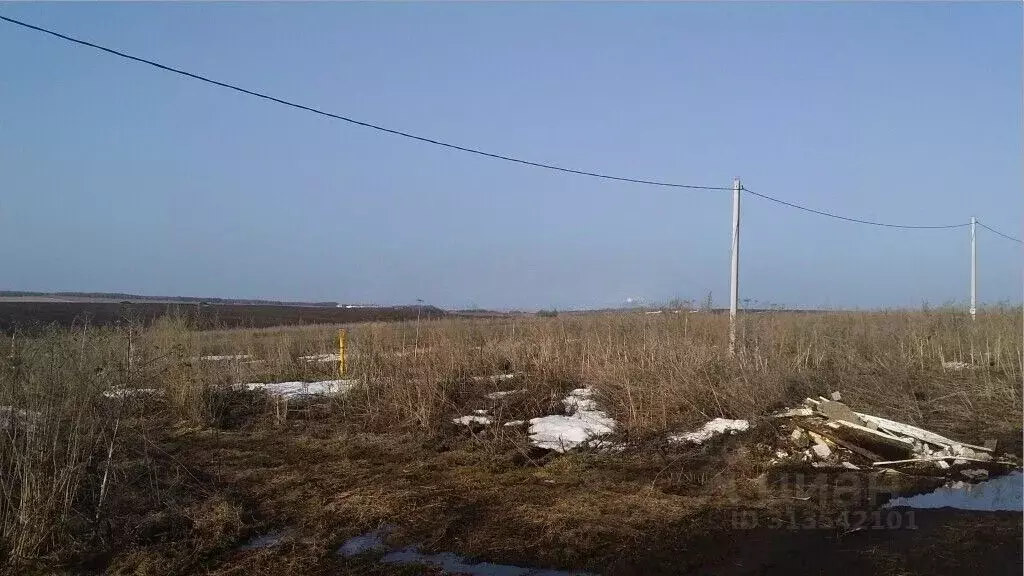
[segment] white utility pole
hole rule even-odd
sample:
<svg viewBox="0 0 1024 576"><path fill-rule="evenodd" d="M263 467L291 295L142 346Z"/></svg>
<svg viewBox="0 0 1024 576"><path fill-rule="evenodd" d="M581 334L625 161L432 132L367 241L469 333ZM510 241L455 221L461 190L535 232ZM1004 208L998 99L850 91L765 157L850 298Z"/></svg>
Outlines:
<svg viewBox="0 0 1024 576"><path fill-rule="evenodd" d="M971 277L970 300L970 314L973 321L976 316L977 277L976 274L976 217L972 216L970 229L971 231Z"/></svg>
<svg viewBox="0 0 1024 576"><path fill-rule="evenodd" d="M732 237L731 273L729 350L731 355L735 353L736 337L736 322L738 303L739 246L740 201L741 183L740 178L735 178L733 184L733 204Z"/></svg>

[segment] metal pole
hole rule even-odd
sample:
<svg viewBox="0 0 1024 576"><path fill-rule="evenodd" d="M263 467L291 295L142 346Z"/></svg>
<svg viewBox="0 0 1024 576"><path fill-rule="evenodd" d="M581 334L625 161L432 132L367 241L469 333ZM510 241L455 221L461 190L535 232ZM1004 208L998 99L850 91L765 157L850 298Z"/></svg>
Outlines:
<svg viewBox="0 0 1024 576"><path fill-rule="evenodd" d="M740 200L741 183L739 178L735 178L733 184L733 206L732 231L730 309L729 354L735 353L736 337L736 322L738 303L739 246Z"/></svg>
<svg viewBox="0 0 1024 576"><path fill-rule="evenodd" d="M972 216L970 229L971 231L971 277L970 300L970 314L973 321L976 317L976 305L977 287L976 264L976 217Z"/></svg>

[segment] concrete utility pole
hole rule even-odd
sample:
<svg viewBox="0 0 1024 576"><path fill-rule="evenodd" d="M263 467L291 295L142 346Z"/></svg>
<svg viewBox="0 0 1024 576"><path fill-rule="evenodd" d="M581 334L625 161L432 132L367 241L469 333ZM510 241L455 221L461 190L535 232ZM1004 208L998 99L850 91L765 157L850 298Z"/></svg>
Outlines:
<svg viewBox="0 0 1024 576"><path fill-rule="evenodd" d="M977 288L976 265L976 217L972 216L970 229L971 233L971 277L970 300L970 314L973 321L976 317L976 304Z"/></svg>
<svg viewBox="0 0 1024 576"><path fill-rule="evenodd" d="M741 183L740 178L735 178L733 184L733 203L732 236L731 273L729 350L731 355L735 353L736 337L736 322L738 303L739 246L740 201Z"/></svg>

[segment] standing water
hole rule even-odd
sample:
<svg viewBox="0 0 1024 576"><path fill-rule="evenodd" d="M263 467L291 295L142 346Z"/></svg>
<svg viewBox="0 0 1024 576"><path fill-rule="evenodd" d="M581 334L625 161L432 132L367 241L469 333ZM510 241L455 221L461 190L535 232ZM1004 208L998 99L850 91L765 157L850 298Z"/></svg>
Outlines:
<svg viewBox="0 0 1024 576"><path fill-rule="evenodd" d="M964 482L955 482L939 488L932 492L915 496L894 498L885 505L886 508L905 507L924 509L942 508L947 507L965 510L986 511L1024 511L1022 500L1024 496L1024 476L1019 470L1006 475L976 484L971 484Z"/></svg>

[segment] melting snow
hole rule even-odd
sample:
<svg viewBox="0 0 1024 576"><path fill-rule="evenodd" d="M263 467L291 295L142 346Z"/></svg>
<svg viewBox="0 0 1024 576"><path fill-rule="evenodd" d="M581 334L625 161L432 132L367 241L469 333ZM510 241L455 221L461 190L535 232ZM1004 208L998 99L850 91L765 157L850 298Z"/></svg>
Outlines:
<svg viewBox="0 0 1024 576"><path fill-rule="evenodd" d="M452 419L453 423L468 426L472 424L489 425L492 421L491 417L476 415L468 415Z"/></svg>
<svg viewBox="0 0 1024 576"><path fill-rule="evenodd" d="M339 353L324 353L314 355L302 356L298 359L308 362L339 362L341 357Z"/></svg>
<svg viewBox="0 0 1024 576"><path fill-rule="evenodd" d="M516 390L498 391L490 393L485 395L486 398L492 400L498 400L513 394L523 393L527 391L526 389L518 389Z"/></svg>
<svg viewBox="0 0 1024 576"><path fill-rule="evenodd" d="M486 381L497 382L509 380L515 378L515 374L511 373L507 373L505 374L499 374L487 376L476 376L472 377L473 380L479 382Z"/></svg>
<svg viewBox="0 0 1024 576"><path fill-rule="evenodd" d="M516 426L520 426L526 424L526 421L522 420L515 420L511 421L505 422L503 426L510 427Z"/></svg>
<svg viewBox="0 0 1024 576"><path fill-rule="evenodd" d="M700 444L717 435L727 432L731 434L740 431L746 431L749 427L749 422L746 420L733 420L721 418L716 418L706 423L700 430L679 435L671 436L668 439L673 442L686 442Z"/></svg>
<svg viewBox="0 0 1024 576"><path fill-rule="evenodd" d="M255 537L251 539L240 547L241 550L247 550L267 548L278 545L291 536L291 530L284 530L269 533Z"/></svg>
<svg viewBox="0 0 1024 576"><path fill-rule="evenodd" d="M335 380L312 382L251 383L235 385L236 389L253 391L262 389L271 395L287 398L293 398L318 395L332 396L345 394L357 384L358 380Z"/></svg>
<svg viewBox="0 0 1024 576"><path fill-rule="evenodd" d="M201 356L200 359L206 361L219 361L242 360L247 360L251 359L251 355L247 354L238 354L236 355L213 355Z"/></svg>
<svg viewBox="0 0 1024 576"><path fill-rule="evenodd" d="M158 390L153 388L113 388L102 392L102 396L109 398L120 398L141 395L146 395L158 393Z"/></svg>
<svg viewBox="0 0 1024 576"><path fill-rule="evenodd" d="M36 426L43 416L40 412L23 409L17 409L11 406L0 406L0 426L6 426L13 422L16 426L23 427L27 430L34 430Z"/></svg>
<svg viewBox="0 0 1024 576"><path fill-rule="evenodd" d="M575 447L594 437L612 433L616 422L604 412L597 409L596 403L593 399L593 389L581 388L572 391L562 402L568 410L575 410L571 416L553 415L531 419L529 431L532 443L539 447L561 452Z"/></svg>
<svg viewBox="0 0 1024 576"><path fill-rule="evenodd" d="M338 553L344 556L349 557L358 555L367 552L386 549L384 542L384 537L391 527L385 527L379 530L376 530L351 538L342 544L338 549Z"/></svg>

